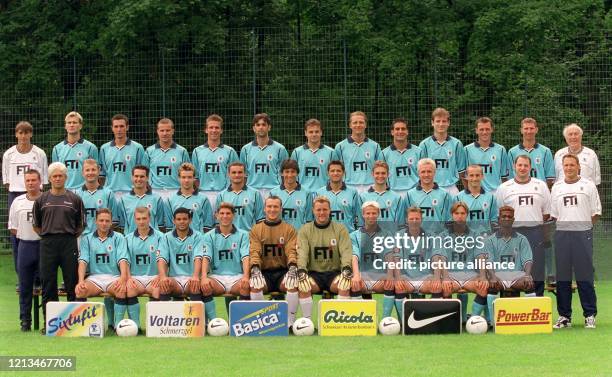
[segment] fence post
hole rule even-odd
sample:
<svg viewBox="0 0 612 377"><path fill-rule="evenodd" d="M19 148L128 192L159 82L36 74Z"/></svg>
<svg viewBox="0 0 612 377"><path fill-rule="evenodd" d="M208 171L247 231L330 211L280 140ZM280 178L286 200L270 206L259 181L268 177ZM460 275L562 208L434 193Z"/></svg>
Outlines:
<svg viewBox="0 0 612 377"><path fill-rule="evenodd" d="M77 77L76 60L76 56L73 56L72 62L73 82L73 111L77 111Z"/></svg>
<svg viewBox="0 0 612 377"><path fill-rule="evenodd" d="M343 55L343 75L344 97L344 122L348 121L348 95L347 80L348 82L347 73L347 49L346 40L342 39Z"/></svg>
<svg viewBox="0 0 612 377"><path fill-rule="evenodd" d="M252 41L252 102L253 110L252 114L257 114L257 97L256 90L257 92L256 83L256 68L257 70L256 61L257 40L256 38L255 29L251 29Z"/></svg>
<svg viewBox="0 0 612 377"><path fill-rule="evenodd" d="M162 116L165 117L167 116L166 111L166 82L165 61L165 57L164 48L160 47L161 64L162 82Z"/></svg>

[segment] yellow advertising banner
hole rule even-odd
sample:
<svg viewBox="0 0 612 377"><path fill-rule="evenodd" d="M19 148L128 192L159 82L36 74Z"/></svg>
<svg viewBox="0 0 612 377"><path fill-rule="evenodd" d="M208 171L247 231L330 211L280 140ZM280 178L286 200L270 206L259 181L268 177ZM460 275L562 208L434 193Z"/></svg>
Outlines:
<svg viewBox="0 0 612 377"><path fill-rule="evenodd" d="M318 333L322 336L377 336L377 308L375 300L319 300L319 319L318 324L319 328Z"/></svg>
<svg viewBox="0 0 612 377"><path fill-rule="evenodd" d="M552 333L552 303L550 297L524 297L520 298L499 298L494 301L494 321L496 334L523 334L546 333Z"/></svg>

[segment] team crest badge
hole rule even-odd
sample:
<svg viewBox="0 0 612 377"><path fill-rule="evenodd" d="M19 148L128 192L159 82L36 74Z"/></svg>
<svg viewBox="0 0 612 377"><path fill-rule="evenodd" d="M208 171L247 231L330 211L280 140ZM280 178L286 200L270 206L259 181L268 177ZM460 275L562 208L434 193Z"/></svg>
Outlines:
<svg viewBox="0 0 612 377"><path fill-rule="evenodd" d="M483 203L483 208L488 208L488 203Z"/></svg>
<svg viewBox="0 0 612 377"><path fill-rule="evenodd" d="M433 199L432 201L432 205L434 205L434 206L438 204L438 200L437 199Z"/></svg>
<svg viewBox="0 0 612 377"><path fill-rule="evenodd" d="M80 151L79 150L76 154L76 156L80 158L81 157L83 156L83 153Z"/></svg>
<svg viewBox="0 0 612 377"><path fill-rule="evenodd" d="M152 205L153 204L149 203L145 206L150 210L152 209Z"/></svg>
<svg viewBox="0 0 612 377"><path fill-rule="evenodd" d="M367 151L364 153L365 157L369 159L370 157L370 152Z"/></svg>
<svg viewBox="0 0 612 377"><path fill-rule="evenodd" d="M237 245L238 246L236 242L233 242L231 246L232 251L233 250L237 249Z"/></svg>
<svg viewBox="0 0 612 377"><path fill-rule="evenodd" d="M582 192L584 190L583 186L581 186L580 189Z"/></svg>
<svg viewBox="0 0 612 377"><path fill-rule="evenodd" d="M387 200L386 202L386 206L389 207L391 206L391 200Z"/></svg>
<svg viewBox="0 0 612 377"><path fill-rule="evenodd" d="M273 159L273 158L272 154L268 154L267 159L269 160L267 161L272 161Z"/></svg>
<svg viewBox="0 0 612 377"><path fill-rule="evenodd" d="M285 243L284 237L279 237L279 244L281 244L281 245Z"/></svg>
<svg viewBox="0 0 612 377"><path fill-rule="evenodd" d="M541 159L538 157L535 158L535 163L539 165L541 163Z"/></svg>
<svg viewBox="0 0 612 377"><path fill-rule="evenodd" d="M342 199L342 203L344 206L348 205L348 201L346 199Z"/></svg>
<svg viewBox="0 0 612 377"><path fill-rule="evenodd" d="M330 241L330 245L332 246L336 246L337 244L337 240L334 238L333 237Z"/></svg>
<svg viewBox="0 0 612 377"><path fill-rule="evenodd" d="M173 164L174 163L177 161L176 158L177 157L172 156L170 160Z"/></svg>
<svg viewBox="0 0 612 377"><path fill-rule="evenodd" d="M534 190L537 191L538 189L537 185L536 187L535 185Z"/></svg>
<svg viewBox="0 0 612 377"><path fill-rule="evenodd" d="M322 166L325 162L324 159L320 159L319 162Z"/></svg>
<svg viewBox="0 0 612 377"><path fill-rule="evenodd" d="M243 202L245 205L249 204L249 199L248 198L244 198Z"/></svg>
<svg viewBox="0 0 612 377"><path fill-rule="evenodd" d="M412 165L413 163L413 158L409 158L407 161L409 165Z"/></svg>
<svg viewBox="0 0 612 377"><path fill-rule="evenodd" d="M159 258L160 254L160 250L156 250L155 252L156 256L158 256Z"/></svg>
<svg viewBox="0 0 612 377"><path fill-rule="evenodd" d="M193 249L193 245L189 244L187 247L188 252L189 251L192 251Z"/></svg>
<svg viewBox="0 0 612 377"><path fill-rule="evenodd" d="M198 207L198 204L197 203L193 203L192 206L192 207L195 211Z"/></svg>
<svg viewBox="0 0 612 377"><path fill-rule="evenodd" d="M151 252L155 252L155 248L154 245L150 245L149 248Z"/></svg>
<svg viewBox="0 0 612 377"><path fill-rule="evenodd" d="M131 159L131 155L127 154L125 157L126 162L127 161L130 161Z"/></svg>
<svg viewBox="0 0 612 377"><path fill-rule="evenodd" d="M108 245L107 247L107 251L110 252L112 252L112 245Z"/></svg>
<svg viewBox="0 0 612 377"><path fill-rule="evenodd" d="M302 200L298 199L295 201L296 206L301 206L302 204Z"/></svg>
<svg viewBox="0 0 612 377"><path fill-rule="evenodd" d="M453 153L452 150L447 150L447 153L448 157L452 157Z"/></svg>
<svg viewBox="0 0 612 377"><path fill-rule="evenodd" d="M224 158L223 156L219 156L218 155L217 160L219 163L223 162Z"/></svg>
<svg viewBox="0 0 612 377"><path fill-rule="evenodd" d="M494 155L492 155L491 158L492 161L496 161L496 156Z"/></svg>
<svg viewBox="0 0 612 377"><path fill-rule="evenodd" d="M102 199L98 199L97 202L98 206L101 206L103 203Z"/></svg>

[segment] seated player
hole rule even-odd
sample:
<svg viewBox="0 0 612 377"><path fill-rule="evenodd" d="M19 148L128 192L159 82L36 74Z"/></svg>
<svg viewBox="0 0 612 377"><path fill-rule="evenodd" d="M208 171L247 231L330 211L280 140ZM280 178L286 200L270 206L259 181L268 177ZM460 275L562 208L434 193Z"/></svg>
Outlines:
<svg viewBox="0 0 612 377"><path fill-rule="evenodd" d="M298 234L298 287L300 299L300 304L304 317L310 318L312 314L312 294L324 291L329 291L338 294L338 299L349 299L353 276L352 259L352 248L349 234L345 226L330 219L331 208L329 199L323 196L319 196L313 200L314 221L306 224L301 228Z"/></svg>
<svg viewBox="0 0 612 377"><path fill-rule="evenodd" d="M114 323L118 323L123 317L127 308L129 317L138 323L139 319L139 309L136 290L127 284L129 277L129 257L127 253L125 239L122 234L112 231L112 215L110 209L102 208L97 210L96 217L96 230L81 238L78 271L78 283L74 291L78 299L84 299L88 297L98 296L102 293L107 293L115 298L114 307ZM90 274L86 277L86 273L88 269Z"/></svg>
<svg viewBox="0 0 612 377"><path fill-rule="evenodd" d="M249 237L247 233L236 228L233 224L235 210L233 204L222 202L217 206L216 215L218 226L205 234L203 238L202 249L203 249L202 276L200 283L205 302L213 302L213 296L220 296L227 293L237 296L244 300L249 300L249 273L250 269L249 254ZM207 318L215 318L217 314L207 309Z"/></svg>
<svg viewBox="0 0 612 377"><path fill-rule="evenodd" d="M282 201L278 196L269 196L264 203L264 209L265 217L264 221L257 223L251 230L249 235L250 247L249 253L250 259L250 299L255 300L264 300L264 293L276 291L287 292L287 298L289 314L289 326L292 326L295 319L298 304L297 279L297 258L296 249L297 233L293 226L281 219Z"/></svg>

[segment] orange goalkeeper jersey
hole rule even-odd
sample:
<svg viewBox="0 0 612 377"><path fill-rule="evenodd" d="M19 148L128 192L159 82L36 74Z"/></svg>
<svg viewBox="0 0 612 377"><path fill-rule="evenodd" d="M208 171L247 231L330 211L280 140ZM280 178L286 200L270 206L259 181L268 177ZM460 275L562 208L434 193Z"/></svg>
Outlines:
<svg viewBox="0 0 612 377"><path fill-rule="evenodd" d="M250 242L250 261L251 265L259 265L262 270L266 270L283 268L287 268L289 263L297 263L297 255L296 251L297 233L293 226L283 221L279 221L274 223L265 220L253 226L249 234Z"/></svg>

